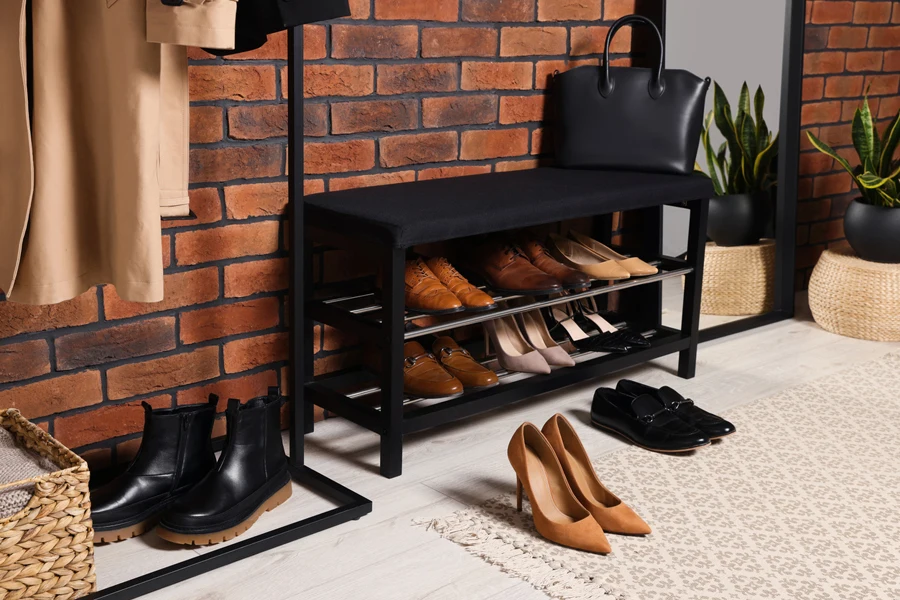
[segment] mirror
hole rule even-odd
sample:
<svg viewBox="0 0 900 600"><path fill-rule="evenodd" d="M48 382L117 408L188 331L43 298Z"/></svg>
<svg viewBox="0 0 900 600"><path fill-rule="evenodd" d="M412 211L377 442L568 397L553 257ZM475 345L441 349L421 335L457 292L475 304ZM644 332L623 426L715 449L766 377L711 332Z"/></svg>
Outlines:
<svg viewBox="0 0 900 600"><path fill-rule="evenodd" d="M684 69L712 80L705 108L710 115L718 104L720 114L708 122L697 156L698 168L713 178L718 197L711 199L700 328L707 329L771 312L775 305L776 252L775 219L778 201L778 155L784 145L777 136L782 122L782 88L788 0L685 0L665 2L666 68ZM688 210L667 205L663 215L663 254L682 257L687 249ZM663 325L678 327L683 291L679 280L668 280L663 287Z"/></svg>

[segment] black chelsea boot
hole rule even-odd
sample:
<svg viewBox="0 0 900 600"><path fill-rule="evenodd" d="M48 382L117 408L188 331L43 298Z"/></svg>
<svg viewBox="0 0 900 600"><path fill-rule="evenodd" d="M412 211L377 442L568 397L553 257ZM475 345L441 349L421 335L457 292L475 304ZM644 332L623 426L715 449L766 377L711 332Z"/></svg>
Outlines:
<svg viewBox="0 0 900 600"><path fill-rule="evenodd" d="M270 396L253 399L242 405L238 400L230 400L227 412L227 441L216 466L199 484L167 510L160 521L157 532L163 539L179 544L206 545L227 541L247 531L264 512L274 509L291 496L291 479L281 437L280 410L283 399L275 390L270 390Z"/></svg>
<svg viewBox="0 0 900 600"><path fill-rule="evenodd" d="M143 403L145 414L143 436L139 451L125 472L108 483L91 491L92 516L96 543L113 542L140 535L151 528L162 512L204 478L215 467L215 455L210 441L218 397L210 395L208 404L153 410L148 403Z"/></svg>

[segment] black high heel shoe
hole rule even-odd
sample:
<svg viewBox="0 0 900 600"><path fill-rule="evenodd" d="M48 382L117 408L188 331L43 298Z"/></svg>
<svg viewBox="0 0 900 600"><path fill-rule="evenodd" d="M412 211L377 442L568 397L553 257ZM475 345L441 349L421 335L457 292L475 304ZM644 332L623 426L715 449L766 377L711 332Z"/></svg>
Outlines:
<svg viewBox="0 0 900 600"><path fill-rule="evenodd" d="M600 331L605 333L618 334L619 338L627 345L632 348L646 348L651 346L650 342L640 334L624 329L618 329L608 321L600 315L594 297L580 299L578 309L584 319L591 322Z"/></svg>
<svg viewBox="0 0 900 600"><path fill-rule="evenodd" d="M628 346L613 334L605 334L591 335L584 331L583 324L596 331L585 319L579 318L576 312L563 309L572 307L570 305L553 306L546 310L542 311L550 333L551 337L558 342L570 342L580 351L619 353L623 354L629 351Z"/></svg>

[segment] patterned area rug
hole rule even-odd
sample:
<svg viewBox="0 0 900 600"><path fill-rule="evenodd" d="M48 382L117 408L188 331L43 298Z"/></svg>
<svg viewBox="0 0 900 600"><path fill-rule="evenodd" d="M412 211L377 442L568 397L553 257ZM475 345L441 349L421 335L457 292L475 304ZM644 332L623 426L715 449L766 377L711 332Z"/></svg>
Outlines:
<svg viewBox="0 0 900 600"><path fill-rule="evenodd" d="M418 522L508 573L524 580L556 599L701 600L783 599L788 600L900 600L900 396L897 391L900 354L893 354L842 373L733 410L726 416L738 426L738 434L688 457L667 456L631 447L599 458L595 464L602 481L629 503L655 530L646 538L609 535L614 552L605 557L576 551L545 541L534 529L529 510L517 514L512 493L438 520Z"/></svg>

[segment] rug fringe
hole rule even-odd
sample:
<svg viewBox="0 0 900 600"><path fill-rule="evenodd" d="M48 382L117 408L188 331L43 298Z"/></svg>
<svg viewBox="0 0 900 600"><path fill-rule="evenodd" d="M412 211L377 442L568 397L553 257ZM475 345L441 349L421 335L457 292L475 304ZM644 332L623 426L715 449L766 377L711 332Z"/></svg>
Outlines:
<svg viewBox="0 0 900 600"><path fill-rule="evenodd" d="M577 574L566 569L562 563L556 562L547 557L538 557L529 553L526 547L517 546L518 541L491 532L488 527L482 525L482 516L476 510L465 510L442 518L413 520L413 524L436 532L444 538L462 546L470 553L484 560L507 574L523 580L552 598L560 600L624 600L624 598L613 593L594 581L584 579Z"/></svg>

